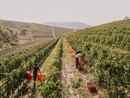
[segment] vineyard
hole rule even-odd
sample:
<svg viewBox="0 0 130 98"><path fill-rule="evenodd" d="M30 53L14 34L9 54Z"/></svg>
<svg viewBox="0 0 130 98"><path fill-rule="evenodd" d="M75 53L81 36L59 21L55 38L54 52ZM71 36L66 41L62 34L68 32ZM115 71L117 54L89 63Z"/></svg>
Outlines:
<svg viewBox="0 0 130 98"><path fill-rule="evenodd" d="M0 87L1 85L0 92L1 90L0 95L1 95L5 98L6 98L10 97L8 96L14 93L15 89L19 87L23 81L24 79L24 74L26 70L30 70L35 63L36 62L43 62L47 55L48 55L55 45L57 43L58 39L56 40L55 40L47 44L41 45L37 47L35 47L32 49L27 50L21 53L15 54L11 56L3 58L0 62L0 68L1 72L0 77L1 83Z"/></svg>
<svg viewBox="0 0 130 98"><path fill-rule="evenodd" d="M94 27L74 33L70 34L67 38L69 42L73 47L73 49L82 51L84 55L83 59L85 64L85 68L88 72L92 72L96 77L96 81L100 87L106 88L110 98L126 98L130 93L130 51L130 20L124 20L122 21L114 22L98 26Z"/></svg>
<svg viewBox="0 0 130 98"><path fill-rule="evenodd" d="M47 39L47 37L44 41L44 39L39 41L28 43L14 46L10 48L6 49L2 51L0 51L0 58L3 58L4 56L8 56L16 53L25 51L34 47L36 47L48 42L52 40L53 39ZM15 50L15 51L14 52L14 50Z"/></svg>
<svg viewBox="0 0 130 98"><path fill-rule="evenodd" d="M68 34L68 35L63 37L57 38L48 42L42 42L35 44L30 45L29 47L18 52L15 52L9 55L4 56L0 58L0 98L129 98L130 96L130 37L130 20L125 20L121 21L117 21L110 23L88 28L84 30ZM33 80L30 81L26 79L24 75L26 71L32 70L32 69L36 62L39 64L41 72L46 74L45 78L41 81L37 81L35 89L33 89ZM83 60L84 66L82 71L77 70L75 64L75 59L71 57L73 52L75 54L78 50L82 51L83 56ZM96 85L97 93L91 93L88 89L86 85L89 81L93 81Z"/></svg>

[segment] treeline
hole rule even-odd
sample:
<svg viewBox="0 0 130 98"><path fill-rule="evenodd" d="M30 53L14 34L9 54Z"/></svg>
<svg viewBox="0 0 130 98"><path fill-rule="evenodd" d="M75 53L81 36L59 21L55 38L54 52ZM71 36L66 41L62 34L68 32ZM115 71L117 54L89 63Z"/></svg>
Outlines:
<svg viewBox="0 0 130 98"><path fill-rule="evenodd" d="M0 43L1 41L0 47L2 44L2 42L5 43L18 42L18 30L11 28L3 28L1 29L0 30Z"/></svg>

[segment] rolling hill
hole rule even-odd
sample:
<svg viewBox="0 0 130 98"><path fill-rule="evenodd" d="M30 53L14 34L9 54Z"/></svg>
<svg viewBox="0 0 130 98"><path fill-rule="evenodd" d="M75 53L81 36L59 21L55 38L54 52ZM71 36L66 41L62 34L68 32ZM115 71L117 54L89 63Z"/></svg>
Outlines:
<svg viewBox="0 0 130 98"><path fill-rule="evenodd" d="M98 88L103 88L107 90L106 93L103 94L106 95L102 98L129 98L130 96L130 50L130 19L128 19L126 20L116 21L109 23L93 27L74 33L69 34L69 36L67 36L67 39L72 46L75 51L79 51L78 50L82 51L83 56L83 60L85 64L84 68L89 74L93 74L94 78L90 78L92 79L89 81L94 81L98 86Z"/></svg>
<svg viewBox="0 0 130 98"><path fill-rule="evenodd" d="M34 23L17 22L17 21L0 20L0 47L4 46L5 47L10 47L10 45L20 44L29 43L33 41L44 40L49 39L53 39L54 35L53 34L53 31L56 37L57 37L65 35L71 32L73 32L73 30L71 29L62 28L58 27L53 27L42 24Z"/></svg>
<svg viewBox="0 0 130 98"><path fill-rule="evenodd" d="M44 24L51 26L61 27L65 28L74 29L84 29L89 27L91 26L84 23L78 22L47 22Z"/></svg>

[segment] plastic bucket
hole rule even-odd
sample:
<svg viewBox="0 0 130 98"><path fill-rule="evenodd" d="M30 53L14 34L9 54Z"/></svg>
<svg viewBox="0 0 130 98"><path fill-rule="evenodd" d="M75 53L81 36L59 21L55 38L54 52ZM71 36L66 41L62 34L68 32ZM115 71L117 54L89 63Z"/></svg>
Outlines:
<svg viewBox="0 0 130 98"><path fill-rule="evenodd" d="M92 93L97 92L96 88L96 84L93 82L87 82L87 86L88 90Z"/></svg>
<svg viewBox="0 0 130 98"><path fill-rule="evenodd" d="M25 78L29 80L29 81L32 80L33 75L32 71L26 71L25 76Z"/></svg>
<svg viewBox="0 0 130 98"><path fill-rule="evenodd" d="M71 57L74 58L75 58L75 53L71 53Z"/></svg>
<svg viewBox="0 0 130 98"><path fill-rule="evenodd" d="M37 79L39 81L45 78L45 74L43 72L42 74L38 74Z"/></svg>

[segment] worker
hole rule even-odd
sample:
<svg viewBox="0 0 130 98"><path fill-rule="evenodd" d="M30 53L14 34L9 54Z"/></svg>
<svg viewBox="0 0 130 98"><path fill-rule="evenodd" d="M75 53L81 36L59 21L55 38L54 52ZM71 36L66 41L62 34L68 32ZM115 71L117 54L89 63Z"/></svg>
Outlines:
<svg viewBox="0 0 130 98"><path fill-rule="evenodd" d="M33 76L34 86L35 88L37 76L38 74L38 70L41 74L41 72L37 63L36 63L33 68Z"/></svg>
<svg viewBox="0 0 130 98"><path fill-rule="evenodd" d="M81 61L82 54L80 53L83 51L77 51L75 56L76 66L77 70L79 67L79 61Z"/></svg>

